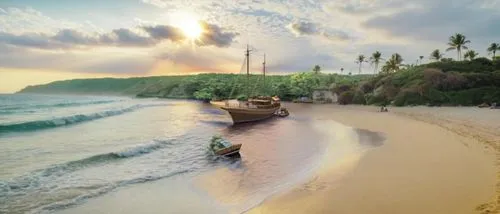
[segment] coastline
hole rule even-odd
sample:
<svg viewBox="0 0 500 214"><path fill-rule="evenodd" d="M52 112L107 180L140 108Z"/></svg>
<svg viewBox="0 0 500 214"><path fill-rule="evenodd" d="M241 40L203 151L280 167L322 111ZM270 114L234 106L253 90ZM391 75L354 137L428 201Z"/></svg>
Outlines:
<svg viewBox="0 0 500 214"><path fill-rule="evenodd" d="M337 144L334 150L324 150L327 154L318 167L304 179L294 183L282 190L278 189L263 201L250 205L244 213L432 213L498 213L498 148L499 132L495 132L500 126L496 110L469 108L390 107L390 113L379 113L377 107L369 106L310 105L285 103L292 113L289 119L276 121L294 121L287 126L297 129L303 118L311 118L322 123L317 123L322 131L331 133L336 137L342 137L340 133L348 133L338 129L343 127L357 134L357 140L330 139L348 146L356 140L371 147L360 154L355 152L343 157L336 156L341 147ZM109 213L119 211L123 213L135 213L139 211L150 213L162 213L166 211L185 213L241 213L228 210L233 201L238 211L240 203L249 198L241 197L256 190L252 182L242 183L233 175L241 172L235 163L228 166L196 177L188 175L137 185L128 186L112 192L108 195L92 199L81 205L62 210L56 213ZM281 145L271 149L264 146L246 147L246 152L258 153L268 149L271 155L276 148L295 148L300 150L304 149L304 140L298 140L293 147L289 141L283 141ZM261 170L263 165L257 164L249 169ZM262 174L254 172L254 177L260 177L266 174ZM186 204L178 207L184 201L190 201L192 205ZM172 194L174 190L183 194ZM225 188L222 193L217 188ZM280 135L273 136L275 141ZM288 159L282 163L291 163ZM208 183L213 186L206 189ZM286 154L295 152L287 150Z"/></svg>
<svg viewBox="0 0 500 214"><path fill-rule="evenodd" d="M389 113L380 113L376 107L366 106L336 106L326 105L320 108L324 113L325 117L349 126L385 134L387 138L384 145L369 152L362 157L352 171L338 179L338 173L334 170L325 170L306 183L298 186L292 190L272 197L248 212L252 214L267 213L497 213L499 187L498 182L498 144L499 136L497 126L490 126L462 118L456 115L444 114L438 112L449 109L420 107L391 108ZM477 114L493 115L492 112L486 113L482 112ZM454 111L467 111L472 107ZM491 118L483 121L496 121ZM468 132L463 131L468 128Z"/></svg>

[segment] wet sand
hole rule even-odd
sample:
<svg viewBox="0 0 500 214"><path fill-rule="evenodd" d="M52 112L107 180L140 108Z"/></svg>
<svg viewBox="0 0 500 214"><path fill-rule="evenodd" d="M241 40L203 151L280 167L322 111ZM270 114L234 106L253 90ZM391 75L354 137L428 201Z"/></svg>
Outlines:
<svg viewBox="0 0 500 214"><path fill-rule="evenodd" d="M349 173L339 173L337 168L326 169L319 173L307 183L296 187L290 191L272 197L248 212L252 214L265 213L384 213L455 213L498 213L498 152L500 136L499 122L500 118L500 111L496 110L468 108L391 108L389 113L380 113L376 107L356 106L338 106L324 105L320 107L314 107L314 114L323 113L322 118L335 120L346 125L384 134L387 139L384 145L369 152L361 158Z"/></svg>

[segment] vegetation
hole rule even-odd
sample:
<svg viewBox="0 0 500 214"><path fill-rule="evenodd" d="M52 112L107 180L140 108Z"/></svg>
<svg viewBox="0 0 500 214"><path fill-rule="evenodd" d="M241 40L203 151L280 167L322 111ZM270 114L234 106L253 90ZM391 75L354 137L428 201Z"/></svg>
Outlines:
<svg viewBox="0 0 500 214"><path fill-rule="evenodd" d="M439 50L440 49L438 49L434 50L432 53L431 51L430 59L436 61L440 61L442 59L443 55Z"/></svg>
<svg viewBox="0 0 500 214"><path fill-rule="evenodd" d="M379 51L375 51L377 52L374 52L370 58L371 64L374 65L375 69L374 67L374 72L375 74L378 73L378 68L379 64L382 59L381 57L382 55Z"/></svg>
<svg viewBox="0 0 500 214"><path fill-rule="evenodd" d="M460 51L464 50L467 50L468 48L469 47L465 46L466 44L470 43L470 41L466 39L466 38L463 34L457 33L449 38L449 44L448 42L449 47L446 51L455 50L457 51L457 60L461 61L462 52Z"/></svg>
<svg viewBox="0 0 500 214"><path fill-rule="evenodd" d="M321 69L322 68L318 65L315 65L313 69L313 72L317 74L320 73Z"/></svg>
<svg viewBox="0 0 500 214"><path fill-rule="evenodd" d="M363 55L359 55L356 60L356 63L359 64L359 74L361 74L362 70L362 63L367 62L366 59L367 58Z"/></svg>
<svg viewBox="0 0 500 214"><path fill-rule="evenodd" d="M439 106L444 105L476 105L484 103L500 103L500 56L495 56L498 45L494 43L487 49L493 56L491 60L483 57L476 58L479 54L472 50L467 51L464 55L465 61L461 61L461 50L467 49L466 44L471 43L463 35L457 34L450 37L449 50L457 50L458 60L450 58L443 58L443 54L437 49L430 54L431 63L422 64L423 56L419 56L420 62L415 65L403 65L403 58L399 53L392 54L382 67L380 74L374 75L343 75L343 67L340 74L322 74L320 65L315 65L312 72L305 72L286 75L267 76L265 84L261 75L250 75L251 88L246 87L246 76L235 74L204 74L184 76L171 76L118 79L108 78L59 81L44 85L26 87L20 92L27 93L58 93L91 94L134 95L141 97L181 98L187 99L208 100L234 98L244 100L253 95L277 95L283 100L291 100L302 97L310 97L315 88L330 88L338 95L338 104L386 105L391 104L398 106L417 105ZM376 72L381 59L381 53L377 50L370 58L371 63L375 65ZM362 63L367 61L363 55L359 55L356 62L360 64L360 73Z"/></svg>
<svg viewBox="0 0 500 214"><path fill-rule="evenodd" d="M476 56L480 55L478 53L473 50L468 50L464 55L464 59L473 60Z"/></svg>
<svg viewBox="0 0 500 214"><path fill-rule="evenodd" d="M124 95L142 97L176 98L206 100L233 98L237 98L244 99L248 94L253 95L277 95L284 100L292 100L303 96L310 97L314 88L321 88L330 87L334 83L338 85L355 85L360 82L368 79L371 75L357 75L353 76L334 74L327 74L312 72L304 72L291 75L274 75L266 76L265 88L262 75L250 75L251 88L247 91L246 82L246 76L235 74L206 74L179 76L170 76L148 77L120 79L113 78L91 79L82 79L58 81L43 85L29 86L20 91L22 93L55 93L78 94L111 95Z"/></svg>
<svg viewBox="0 0 500 214"><path fill-rule="evenodd" d="M397 53L396 53L392 55L390 59L386 61L385 65L382 68L382 73L386 74L396 72L400 70L401 65L403 61L403 58Z"/></svg>
<svg viewBox="0 0 500 214"><path fill-rule="evenodd" d="M491 55L492 53L492 60L495 60L496 51L499 50L500 50L500 44L496 43L491 43L489 47L488 46L487 50Z"/></svg>

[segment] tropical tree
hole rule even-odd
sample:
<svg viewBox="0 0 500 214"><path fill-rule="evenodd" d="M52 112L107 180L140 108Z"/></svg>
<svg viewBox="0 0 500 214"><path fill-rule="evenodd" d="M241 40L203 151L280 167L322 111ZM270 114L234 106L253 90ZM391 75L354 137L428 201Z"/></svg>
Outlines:
<svg viewBox="0 0 500 214"><path fill-rule="evenodd" d="M320 73L321 69L322 68L318 65L315 65L313 69L313 72L317 74Z"/></svg>
<svg viewBox="0 0 500 214"><path fill-rule="evenodd" d="M437 61L440 61L442 59L443 55L439 50L440 49L435 49L437 50L432 51L430 55L430 59Z"/></svg>
<svg viewBox="0 0 500 214"><path fill-rule="evenodd" d="M464 55L464 59L466 59L473 60L477 55L478 57L478 53L473 50L468 50Z"/></svg>
<svg viewBox="0 0 500 214"><path fill-rule="evenodd" d="M495 58L496 51L499 50L500 52L500 44L496 43L492 43L492 45L491 43L487 50L491 55L492 53L492 60L496 59Z"/></svg>
<svg viewBox="0 0 500 214"><path fill-rule="evenodd" d="M382 68L382 72L386 73L390 73L399 71L401 65L403 61L403 58L398 53L394 53L389 60L387 60L385 64Z"/></svg>
<svg viewBox="0 0 500 214"><path fill-rule="evenodd" d="M362 64L363 62L367 62L366 59L366 57L365 56L361 54L361 55L358 56L356 60L356 63L360 64L359 65L359 74L361 74Z"/></svg>
<svg viewBox="0 0 500 214"><path fill-rule="evenodd" d="M466 44L470 43L470 40L467 40L465 35L458 33L449 38L448 46L449 45L450 47L445 51L456 50L457 50L457 60L461 60L461 53L462 49L467 50L468 48L469 47L465 46Z"/></svg>
<svg viewBox="0 0 500 214"><path fill-rule="evenodd" d="M343 73L344 69L344 68L339 69L341 70L341 75Z"/></svg>
<svg viewBox="0 0 500 214"><path fill-rule="evenodd" d="M419 56L420 62L421 65L422 63L422 59L423 61L424 56Z"/></svg>
<svg viewBox="0 0 500 214"><path fill-rule="evenodd" d="M377 73L378 72L378 68L379 64L382 59L381 57L381 53L379 51L375 51L377 52L374 52L370 58L371 64L375 66L374 71L374 73Z"/></svg>

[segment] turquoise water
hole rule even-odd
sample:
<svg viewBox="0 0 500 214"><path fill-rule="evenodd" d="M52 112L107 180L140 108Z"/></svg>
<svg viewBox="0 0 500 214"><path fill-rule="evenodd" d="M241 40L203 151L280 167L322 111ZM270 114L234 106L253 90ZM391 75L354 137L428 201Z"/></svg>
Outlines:
<svg viewBox="0 0 500 214"><path fill-rule="evenodd" d="M239 193L239 203L244 204L261 200L280 189L285 184L306 176L319 162L328 144L323 133L317 131L312 124L316 122L310 118L291 115L285 119L275 118L261 123L233 126L227 113L207 104L192 101L152 99L137 99L125 97L37 95L0 95L0 213L50 213L60 210L73 208L122 188L162 179L167 181L177 176L193 178L217 169L229 167L240 171L225 178L228 182L237 181L243 191ZM211 156L206 149L209 138L215 134L221 134L231 141L243 144L240 159L227 159ZM308 110L296 109L296 115ZM175 210L175 204L171 204L170 209Z"/></svg>

